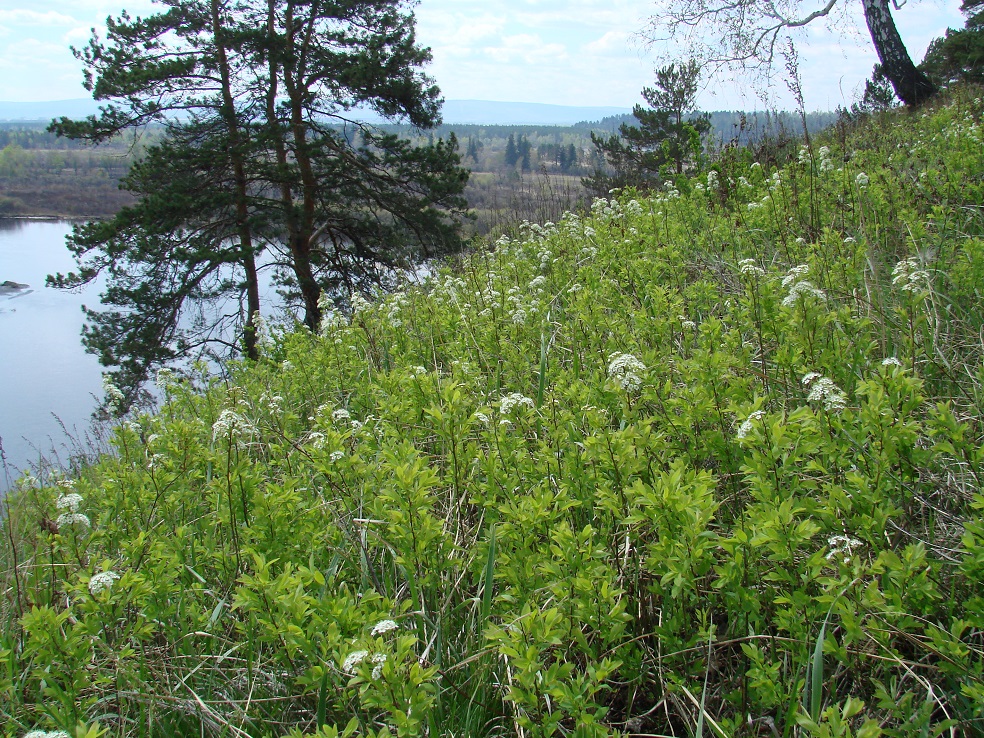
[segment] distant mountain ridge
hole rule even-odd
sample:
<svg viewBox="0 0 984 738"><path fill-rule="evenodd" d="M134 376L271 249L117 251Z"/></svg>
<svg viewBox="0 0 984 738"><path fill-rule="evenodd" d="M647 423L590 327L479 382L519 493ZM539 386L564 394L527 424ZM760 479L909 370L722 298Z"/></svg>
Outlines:
<svg viewBox="0 0 984 738"><path fill-rule="evenodd" d="M631 113L631 108L588 106L569 106L534 103L504 102L472 100L446 100L443 107L443 116L445 124L530 125L551 125L566 126L585 121L597 121L603 118ZM98 112L99 102L84 98L68 100L37 102L10 102L0 101L0 121L47 121L58 117L83 118ZM380 122L379 117L368 111L364 117L367 121Z"/></svg>

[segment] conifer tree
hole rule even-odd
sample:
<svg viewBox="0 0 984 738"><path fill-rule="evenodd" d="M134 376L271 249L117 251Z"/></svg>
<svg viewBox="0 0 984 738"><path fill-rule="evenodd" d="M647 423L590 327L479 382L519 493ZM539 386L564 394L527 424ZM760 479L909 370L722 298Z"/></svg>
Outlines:
<svg viewBox="0 0 984 738"><path fill-rule="evenodd" d="M618 134L605 138L592 132L591 138L597 152L603 155L611 171L597 167L593 175L582 180L585 187L598 196L605 196L613 188L632 187L646 189L661 182L665 171L681 172L700 152L702 136L711 128L707 114L696 114L694 108L700 71L697 61L691 60L678 64L671 64L656 70L655 88L644 88L642 95L650 107L635 106L633 113L639 126L621 125Z"/></svg>
<svg viewBox="0 0 984 738"><path fill-rule="evenodd" d="M397 269L462 247L455 216L465 209L462 191L468 175L459 165L456 141L436 141L420 147L359 122L353 111L366 108L426 130L439 124L439 89L420 70L431 54L416 43L413 15L402 0L166 0L164 11L147 17L108 19L106 40L95 37L76 54L85 64L86 87L104 104L100 114L83 121L55 120L52 129L66 136L96 142L151 124L163 126L164 138L123 183L140 201L107 223L78 226L69 241L80 265L77 273L52 277L58 286L74 287L107 272L106 311L92 311L84 343L107 364L120 367L120 381L131 385L144 378L151 367L216 337L218 326L185 320L191 302L246 295L241 336L247 355L256 355L251 317L260 310L259 264L277 263L280 277L311 330L319 327L323 294L343 305L352 292L390 284ZM175 172L169 161L183 163Z"/></svg>

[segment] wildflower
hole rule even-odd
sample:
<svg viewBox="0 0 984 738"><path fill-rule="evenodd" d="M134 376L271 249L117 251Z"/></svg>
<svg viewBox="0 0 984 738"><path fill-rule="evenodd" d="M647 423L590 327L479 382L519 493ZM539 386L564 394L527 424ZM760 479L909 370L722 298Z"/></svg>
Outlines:
<svg viewBox="0 0 984 738"><path fill-rule="evenodd" d="M535 402L530 398L525 396L520 393L512 393L501 398L500 403L500 415L507 415L516 407L526 407L531 410L535 408Z"/></svg>
<svg viewBox="0 0 984 738"><path fill-rule="evenodd" d="M355 292L350 295L350 303L353 315L356 315L369 309L372 305L360 294Z"/></svg>
<svg viewBox="0 0 984 738"><path fill-rule="evenodd" d="M238 443L241 439L251 437L256 434L256 429L250 421L243 416L230 409L222 411L212 427L213 435L213 441L223 437L229 438L231 442Z"/></svg>
<svg viewBox="0 0 984 738"><path fill-rule="evenodd" d="M534 290L540 290L546 282L546 277L541 275L536 277L530 282L529 287Z"/></svg>
<svg viewBox="0 0 984 738"><path fill-rule="evenodd" d="M835 412L842 410L846 407L847 397L839 387L831 380L815 372L811 372L803 377L803 385L811 387L807 398L808 402L822 402L825 410Z"/></svg>
<svg viewBox="0 0 984 738"><path fill-rule="evenodd" d="M755 422L762 419L765 415L764 410L756 410L751 413L741 425L738 430L736 436L736 440L744 440L750 434L753 429Z"/></svg>
<svg viewBox="0 0 984 738"><path fill-rule="evenodd" d="M646 371L646 367L642 361L630 354L615 352L609 358L608 375L625 391L635 393L641 388L642 380L639 375Z"/></svg>
<svg viewBox="0 0 984 738"><path fill-rule="evenodd" d="M102 380L104 393L106 397L106 406L108 410L114 413L118 413L122 408L125 398L124 393L116 386L108 375L104 375Z"/></svg>
<svg viewBox="0 0 984 738"><path fill-rule="evenodd" d="M90 520L86 515L79 513L66 513L59 516L56 520L56 524L58 528L77 526L88 528L92 527Z"/></svg>
<svg viewBox="0 0 984 738"><path fill-rule="evenodd" d="M836 557L840 556L845 564L850 563L851 557L854 550L863 546L863 542L845 535L835 535L828 539L828 546L830 550L826 556L827 561L831 561Z"/></svg>
<svg viewBox="0 0 984 738"><path fill-rule="evenodd" d="M351 419L351 414L345 409L341 408L336 410L332 413L332 418L334 422L339 422Z"/></svg>
<svg viewBox="0 0 984 738"><path fill-rule="evenodd" d="M856 176L855 180L858 187L863 189L869 185L870 180L867 174L863 172L859 172Z"/></svg>
<svg viewBox="0 0 984 738"><path fill-rule="evenodd" d="M480 412L476 412L475 415L476 419L477 419L484 424L488 424L490 422L490 418L487 414Z"/></svg>
<svg viewBox="0 0 984 738"><path fill-rule="evenodd" d="M345 456L344 451L338 450L331 453L329 457L330 462L334 463L339 461Z"/></svg>
<svg viewBox="0 0 984 738"><path fill-rule="evenodd" d="M636 200L634 199L629 201L626 206L626 210L630 215L637 216L641 216L643 212L642 205Z"/></svg>
<svg viewBox="0 0 984 738"><path fill-rule="evenodd" d="M90 593L95 597L105 590L111 590L115 580L120 579L120 575L111 570L95 574L90 578L88 586Z"/></svg>
<svg viewBox="0 0 984 738"><path fill-rule="evenodd" d="M174 373L170 368L162 367L156 372L155 381L157 388L163 391L166 391L176 383L176 377Z"/></svg>
<svg viewBox="0 0 984 738"><path fill-rule="evenodd" d="M371 675L372 680L378 680L382 674L383 665L387 660L387 655L382 653L378 654L374 654L371 658L371 661L374 665Z"/></svg>
<svg viewBox="0 0 984 738"><path fill-rule="evenodd" d="M364 650L358 650L349 654L345 659L342 665L342 671L349 674L355 674L355 667L362 663L369 654Z"/></svg>
<svg viewBox="0 0 984 738"><path fill-rule="evenodd" d="M799 278L808 274L809 272L809 266L804 264L792 268L788 271L786 276L782 279L782 287L787 288L795 282L799 281Z"/></svg>
<svg viewBox="0 0 984 738"><path fill-rule="evenodd" d="M377 623L371 630L371 635L375 636L384 634L398 628L398 624L394 621L390 619L386 619Z"/></svg>
<svg viewBox="0 0 984 738"><path fill-rule="evenodd" d="M56 500L56 508L60 510L66 510L72 513L78 512L78 508L83 500L82 496L76 493L72 493L68 494L62 495Z"/></svg>
<svg viewBox="0 0 984 738"><path fill-rule="evenodd" d="M885 367L893 366L902 367L902 362L898 358L894 357L889 357L884 359L881 363L882 366Z"/></svg>
<svg viewBox="0 0 984 738"><path fill-rule="evenodd" d="M809 281L799 281L792 286L788 295L781 302L782 306L789 307L795 306L801 297L805 299L809 297L822 301L826 300L825 293L817 288Z"/></svg>
<svg viewBox="0 0 984 738"><path fill-rule="evenodd" d="M252 316L253 327L256 344L260 349L268 350L273 347L273 337L268 323L259 311L255 311Z"/></svg>
<svg viewBox="0 0 984 738"><path fill-rule="evenodd" d="M912 292L916 292L929 286L930 278L929 272L920 268L921 264L917 257L911 257L897 263L892 273L893 277L892 281L894 285L898 285L902 291Z"/></svg>
<svg viewBox="0 0 984 738"><path fill-rule="evenodd" d="M741 261L738 263L739 272L744 275L764 275L765 271L761 267L757 266L754 259L749 258Z"/></svg>

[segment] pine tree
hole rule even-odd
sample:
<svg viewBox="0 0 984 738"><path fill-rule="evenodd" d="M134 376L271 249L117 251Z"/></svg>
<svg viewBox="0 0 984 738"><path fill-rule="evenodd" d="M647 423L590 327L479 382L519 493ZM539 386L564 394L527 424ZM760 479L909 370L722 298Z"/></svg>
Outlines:
<svg viewBox="0 0 984 738"><path fill-rule="evenodd" d="M401 0L170 0L168 10L140 20L125 15L108 21L106 40L95 37L77 55L86 65L86 86L103 105L101 114L82 121L58 120L51 127L62 135L97 142L151 123L164 126L164 142L141 162L123 184L141 199L110 222L78 227L69 242L81 267L77 273L52 278L59 286L75 287L107 271L106 311L92 312L84 341L106 364L119 366L123 383L139 382L153 366L203 343L216 326L195 328L181 318L192 302L247 295L242 336L247 355L256 355L251 316L259 310L257 264L264 260L282 265L279 276L312 330L319 326L324 295L344 306L351 292L390 284L397 268L463 247L454 216L464 211L463 189L468 173L460 168L456 141L432 141L422 147L358 122L348 112L361 106L429 130L439 122L439 89L419 70L431 56L415 42L413 15ZM176 172L167 157L185 167Z"/></svg>
<svg viewBox="0 0 984 738"><path fill-rule="evenodd" d="M592 176L581 180L587 189L599 196L605 196L613 188L633 187L647 189L661 182L665 171L672 170L679 174L700 152L702 136L710 129L710 116L694 114L694 105L700 73L698 62L691 60L680 64L673 64L656 70L656 87L643 89L642 95L651 108L636 105L633 112L639 126L620 125L618 134L605 138L592 132L591 138L597 152L605 157L611 173L597 167Z"/></svg>

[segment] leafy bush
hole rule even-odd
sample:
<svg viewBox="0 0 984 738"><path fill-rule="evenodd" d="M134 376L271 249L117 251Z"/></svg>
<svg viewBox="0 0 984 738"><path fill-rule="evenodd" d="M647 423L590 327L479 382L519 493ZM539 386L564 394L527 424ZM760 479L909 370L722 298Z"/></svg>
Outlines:
<svg viewBox="0 0 984 738"><path fill-rule="evenodd" d="M105 730L107 735L398 736L433 735L936 735L949 728L976 735L984 724L984 497L980 490L984 396L980 288L984 262L982 102L965 94L922 114L898 112L802 150L796 162L774 171L732 156L708 174L642 198L629 191L555 224L530 225L423 281L328 321L322 336L289 325L264 337L261 362L231 367L232 377L162 375L160 412L126 418L115 432L114 449L76 479L21 480L5 518L3 628L0 634L0 707L7 736L38 730Z"/></svg>

